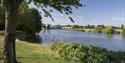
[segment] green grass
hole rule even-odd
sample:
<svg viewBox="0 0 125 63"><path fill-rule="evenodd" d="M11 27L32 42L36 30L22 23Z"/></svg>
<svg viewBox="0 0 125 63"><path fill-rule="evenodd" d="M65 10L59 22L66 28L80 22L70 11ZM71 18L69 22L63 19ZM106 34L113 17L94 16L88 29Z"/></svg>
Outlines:
<svg viewBox="0 0 125 63"><path fill-rule="evenodd" d="M29 43L22 41L18 41L17 39L16 44L17 58L18 62L21 63L70 63L68 61L64 61L64 59L60 58L57 53L58 52L53 51L48 47L44 45L36 44ZM3 38L4 37L0 36L0 63L3 63L3 55L2 57L3 53Z"/></svg>

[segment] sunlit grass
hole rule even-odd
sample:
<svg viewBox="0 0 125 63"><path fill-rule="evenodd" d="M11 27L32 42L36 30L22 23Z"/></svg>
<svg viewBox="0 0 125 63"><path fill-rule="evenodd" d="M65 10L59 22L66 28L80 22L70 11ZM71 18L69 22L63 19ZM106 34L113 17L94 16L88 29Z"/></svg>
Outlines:
<svg viewBox="0 0 125 63"><path fill-rule="evenodd" d="M16 45L17 55L17 59L19 63L70 63L68 62L63 60L63 59L57 56L59 55L55 52L50 50L49 45L48 47L44 45L38 44L27 43L27 42L16 40ZM3 52L3 38L4 37L0 36L0 63L4 63L2 62L3 60L3 56L2 58Z"/></svg>

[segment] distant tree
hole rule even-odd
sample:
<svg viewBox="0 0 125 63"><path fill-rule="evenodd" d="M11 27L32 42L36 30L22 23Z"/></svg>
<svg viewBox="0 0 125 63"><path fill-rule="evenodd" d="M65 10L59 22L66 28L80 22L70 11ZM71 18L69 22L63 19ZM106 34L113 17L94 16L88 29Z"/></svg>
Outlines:
<svg viewBox="0 0 125 63"><path fill-rule="evenodd" d="M98 27L106 28L105 27L104 25L98 25Z"/></svg>
<svg viewBox="0 0 125 63"><path fill-rule="evenodd" d="M101 31L104 33L109 34L113 34L114 30L112 26L108 26L106 27Z"/></svg>
<svg viewBox="0 0 125 63"><path fill-rule="evenodd" d="M124 27L123 23L121 26L121 29L125 28Z"/></svg>
<svg viewBox="0 0 125 63"><path fill-rule="evenodd" d="M71 25L67 25L67 27L71 27Z"/></svg>
<svg viewBox="0 0 125 63"><path fill-rule="evenodd" d="M102 33L101 32L103 31L101 30L105 28L102 26L98 26L94 28L94 32Z"/></svg>
<svg viewBox="0 0 125 63"><path fill-rule="evenodd" d="M92 24L91 29L94 29L96 27L93 25Z"/></svg>
<svg viewBox="0 0 125 63"><path fill-rule="evenodd" d="M87 29L90 29L91 27L91 25L87 25Z"/></svg>
<svg viewBox="0 0 125 63"><path fill-rule="evenodd" d="M79 26L80 29L84 28L84 26Z"/></svg>
<svg viewBox="0 0 125 63"><path fill-rule="evenodd" d="M44 24L42 24L42 28L44 28L45 30L46 26L45 24Z"/></svg>
<svg viewBox="0 0 125 63"><path fill-rule="evenodd" d="M63 27L60 25L55 25L56 29L61 29Z"/></svg>
<svg viewBox="0 0 125 63"><path fill-rule="evenodd" d="M50 29L51 25L52 24L48 24L47 26L46 24L46 29Z"/></svg>
<svg viewBox="0 0 125 63"><path fill-rule="evenodd" d="M81 27L78 25L73 25L72 28L75 29L79 29Z"/></svg>

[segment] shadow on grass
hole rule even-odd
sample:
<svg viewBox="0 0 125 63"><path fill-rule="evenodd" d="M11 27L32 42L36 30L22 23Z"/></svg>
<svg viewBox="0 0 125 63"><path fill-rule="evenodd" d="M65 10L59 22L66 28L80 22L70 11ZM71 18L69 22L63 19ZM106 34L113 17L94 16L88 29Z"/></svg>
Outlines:
<svg viewBox="0 0 125 63"><path fill-rule="evenodd" d="M24 32L19 31L17 32L16 33L16 37L17 39L22 41L26 41L30 43L41 43L39 35L37 35L34 33L29 34Z"/></svg>
<svg viewBox="0 0 125 63"><path fill-rule="evenodd" d="M4 62L3 61L3 54L0 48L0 63Z"/></svg>
<svg viewBox="0 0 125 63"><path fill-rule="evenodd" d="M21 31L17 31L16 34L16 39L20 40L21 41L25 41L31 43L39 43L37 44L41 43L41 39L39 35L37 35L34 33L29 34ZM4 31L0 31L0 38L4 36Z"/></svg>

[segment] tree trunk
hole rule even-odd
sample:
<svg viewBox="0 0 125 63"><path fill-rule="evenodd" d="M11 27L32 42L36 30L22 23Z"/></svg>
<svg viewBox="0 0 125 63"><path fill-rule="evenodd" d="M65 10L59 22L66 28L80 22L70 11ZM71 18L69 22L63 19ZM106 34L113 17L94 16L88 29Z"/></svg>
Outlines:
<svg viewBox="0 0 125 63"><path fill-rule="evenodd" d="M15 24L18 11L19 6L23 0L3 0L4 5L5 9L5 32L4 47L4 63L16 63L16 57L15 42L15 32L16 32L15 28Z"/></svg>
<svg viewBox="0 0 125 63"><path fill-rule="evenodd" d="M13 4L11 7L11 5L7 7L6 6L5 17L5 33L4 46L4 63L16 63L16 57L15 44L15 22L14 24L16 15L17 12L16 9L13 8Z"/></svg>

